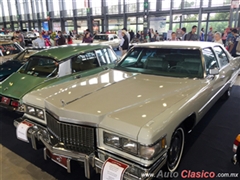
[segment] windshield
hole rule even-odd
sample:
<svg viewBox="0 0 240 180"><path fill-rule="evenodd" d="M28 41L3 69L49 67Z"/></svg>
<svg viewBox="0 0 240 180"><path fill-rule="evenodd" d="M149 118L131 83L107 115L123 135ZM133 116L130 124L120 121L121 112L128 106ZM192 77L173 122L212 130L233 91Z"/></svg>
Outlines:
<svg viewBox="0 0 240 180"><path fill-rule="evenodd" d="M39 51L40 50L34 50L28 49L23 51L13 58L13 60L16 60L22 62L26 61L30 56Z"/></svg>
<svg viewBox="0 0 240 180"><path fill-rule="evenodd" d="M1 44L0 47L0 56L6 56L16 54L21 52L21 50L16 44L12 43L13 44L9 44L5 43L7 44Z"/></svg>
<svg viewBox="0 0 240 180"><path fill-rule="evenodd" d="M59 63L54 60L49 58L43 57L30 57L28 62L20 69L20 72L26 74L39 77L53 77L57 75L58 71L58 67Z"/></svg>
<svg viewBox="0 0 240 180"><path fill-rule="evenodd" d="M108 35L96 35L95 37L94 35L94 40L99 40L108 41Z"/></svg>
<svg viewBox="0 0 240 180"><path fill-rule="evenodd" d="M196 49L182 49L160 48L140 48L136 47L136 48L131 49L125 57L115 68L121 70L132 72L137 72L145 74L159 75L163 76L176 77L203 78L203 70L201 60L200 50Z"/></svg>

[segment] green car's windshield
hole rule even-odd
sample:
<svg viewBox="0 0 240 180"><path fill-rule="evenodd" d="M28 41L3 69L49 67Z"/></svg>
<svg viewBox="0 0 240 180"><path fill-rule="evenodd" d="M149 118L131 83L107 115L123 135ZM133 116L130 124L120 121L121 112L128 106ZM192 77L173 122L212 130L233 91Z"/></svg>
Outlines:
<svg viewBox="0 0 240 180"><path fill-rule="evenodd" d="M56 76L58 72L58 68L59 64L54 60L49 58L43 57L30 57L28 62L23 66L22 67L19 72L22 73L38 77L52 77Z"/></svg>
<svg viewBox="0 0 240 180"><path fill-rule="evenodd" d="M162 48L144 48L136 47L131 49L125 57L115 68L116 69L122 70L130 72L140 72L138 73L157 75L173 77L180 77L199 78L203 78L203 69L200 50L196 49L184 49Z"/></svg>

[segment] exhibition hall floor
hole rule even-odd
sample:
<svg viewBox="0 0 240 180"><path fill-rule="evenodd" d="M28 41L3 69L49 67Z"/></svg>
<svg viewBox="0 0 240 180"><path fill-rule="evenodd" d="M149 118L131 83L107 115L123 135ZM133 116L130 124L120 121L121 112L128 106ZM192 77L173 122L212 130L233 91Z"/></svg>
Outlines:
<svg viewBox="0 0 240 180"><path fill-rule="evenodd" d="M237 81L233 87L231 96L227 101L219 100L204 117L191 133L187 135L183 159L177 172L179 176L175 179L182 179L181 174L189 172L214 172L215 174L232 173L238 173L238 178L213 178L216 179L223 179L230 180L239 179L240 175L240 167L232 164L230 160L233 154L232 147L233 142L237 134L240 133L240 77L239 75ZM30 144L17 140L15 133L16 129L13 125L13 121L18 115L4 110L0 110L0 180L52 180L56 179L61 180L72 180L76 179L81 180L85 180L83 168L73 169L73 173L69 174L66 170L50 160L46 161L43 159L43 150L35 150L31 148ZM95 175L92 179L99 179L99 175Z"/></svg>

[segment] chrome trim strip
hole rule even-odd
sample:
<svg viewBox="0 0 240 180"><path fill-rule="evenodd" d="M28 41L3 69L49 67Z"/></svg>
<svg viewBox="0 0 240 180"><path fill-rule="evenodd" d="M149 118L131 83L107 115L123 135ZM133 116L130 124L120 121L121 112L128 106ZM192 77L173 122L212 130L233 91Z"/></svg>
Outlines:
<svg viewBox="0 0 240 180"><path fill-rule="evenodd" d="M46 113L48 113L57 119L61 122L69 123L79 125L84 125L94 127L98 127L100 126L96 123L93 123L85 121L78 121L80 120L73 119L62 117L57 116L57 115L48 109L46 109ZM47 118L46 121L47 123Z"/></svg>

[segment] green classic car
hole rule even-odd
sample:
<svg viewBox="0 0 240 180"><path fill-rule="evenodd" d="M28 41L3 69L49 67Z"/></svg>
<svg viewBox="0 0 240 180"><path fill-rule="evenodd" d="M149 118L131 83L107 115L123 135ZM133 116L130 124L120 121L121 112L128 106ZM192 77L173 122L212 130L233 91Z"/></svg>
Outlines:
<svg viewBox="0 0 240 180"><path fill-rule="evenodd" d="M11 75L6 79L0 83L0 107L6 108L12 110L21 111L20 107L21 103L21 98L27 93L33 90L36 90L47 86L59 84L63 82L95 74L108 69L114 66L114 62L118 60L118 58L115 53L109 45L103 45L76 44L72 45L68 45L44 50L37 53L29 57L29 61L16 72Z"/></svg>

